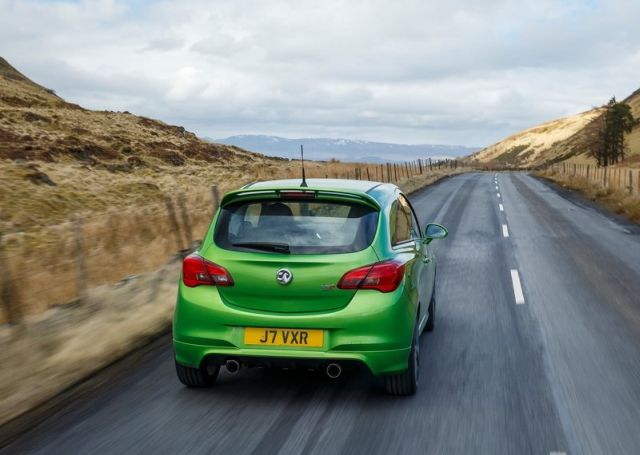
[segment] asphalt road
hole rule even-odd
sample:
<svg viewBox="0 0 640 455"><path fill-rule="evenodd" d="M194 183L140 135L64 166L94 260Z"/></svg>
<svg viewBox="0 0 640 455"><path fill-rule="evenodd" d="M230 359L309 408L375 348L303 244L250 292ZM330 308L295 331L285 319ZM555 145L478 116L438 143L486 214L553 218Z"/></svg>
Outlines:
<svg viewBox="0 0 640 455"><path fill-rule="evenodd" d="M125 378L118 379L81 402L74 402L6 448L6 453L80 454L95 453L319 453L548 454L640 454L640 231L525 174L511 173L492 174L486 173L455 176L412 197L422 223L435 220L450 228L449 239L434 243L438 259L438 318L435 332L421 337L421 385L417 396L399 399L383 395L365 371L351 371L336 382L312 372L245 370L233 377L223 372L216 388L192 391L181 386L175 377L169 344L147 358ZM520 280L522 295L514 281L515 276Z"/></svg>

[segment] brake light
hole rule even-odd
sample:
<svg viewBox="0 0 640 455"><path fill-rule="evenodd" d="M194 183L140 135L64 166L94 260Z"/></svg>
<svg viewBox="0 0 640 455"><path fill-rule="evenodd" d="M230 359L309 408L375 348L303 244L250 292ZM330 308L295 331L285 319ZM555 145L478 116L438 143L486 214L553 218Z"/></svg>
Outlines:
<svg viewBox="0 0 640 455"><path fill-rule="evenodd" d="M386 261L358 268L345 273L338 283L338 288L343 289L373 289L384 293L391 292L398 288L404 276L405 264L397 261Z"/></svg>
<svg viewBox="0 0 640 455"><path fill-rule="evenodd" d="M225 268L207 260L196 254L192 254L183 259L182 278L184 284L189 287L194 287L200 285L223 286L232 286L234 283L232 277Z"/></svg>
<svg viewBox="0 0 640 455"><path fill-rule="evenodd" d="M279 193L281 198L309 199L312 199L316 197L316 191L294 190L281 190Z"/></svg>

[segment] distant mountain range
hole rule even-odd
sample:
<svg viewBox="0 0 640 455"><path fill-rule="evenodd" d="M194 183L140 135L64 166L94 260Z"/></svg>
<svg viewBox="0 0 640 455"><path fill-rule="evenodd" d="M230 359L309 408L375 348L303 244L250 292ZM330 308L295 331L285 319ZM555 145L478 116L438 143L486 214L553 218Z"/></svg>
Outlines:
<svg viewBox="0 0 640 455"><path fill-rule="evenodd" d="M478 151L482 147L471 147L443 145L415 145L386 143L357 140L321 138L305 138L291 139L274 136L258 135L239 135L220 139L211 139L213 142L237 146L251 151L273 156L278 156L288 158L298 158L300 154L300 144L304 145L305 158L312 160L329 160L333 158L343 161L372 162L403 161L424 158L440 159L466 156Z"/></svg>

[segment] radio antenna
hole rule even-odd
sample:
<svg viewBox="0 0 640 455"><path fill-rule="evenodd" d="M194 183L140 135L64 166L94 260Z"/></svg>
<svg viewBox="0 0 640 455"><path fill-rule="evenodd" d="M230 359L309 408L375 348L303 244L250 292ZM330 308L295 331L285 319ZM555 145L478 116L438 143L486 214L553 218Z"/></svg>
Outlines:
<svg viewBox="0 0 640 455"><path fill-rule="evenodd" d="M304 157L303 146L301 143L300 148L301 154L302 174L302 182L300 186L303 187L308 187L306 180L305 174L304 163Z"/></svg>

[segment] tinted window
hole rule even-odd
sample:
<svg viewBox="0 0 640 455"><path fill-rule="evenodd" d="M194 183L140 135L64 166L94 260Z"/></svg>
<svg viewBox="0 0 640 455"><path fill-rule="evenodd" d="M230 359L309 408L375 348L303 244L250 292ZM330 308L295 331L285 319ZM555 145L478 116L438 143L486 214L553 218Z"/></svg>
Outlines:
<svg viewBox="0 0 640 455"><path fill-rule="evenodd" d="M392 246L412 239L420 239L420 230L412 210L407 200L402 196L400 196L393 204L391 210L390 224L391 240Z"/></svg>
<svg viewBox="0 0 640 455"><path fill-rule="evenodd" d="M411 222L410 234L411 238L416 239L421 239L421 232L418 221L412 208L410 204L406 198L402 194L399 198L400 203L403 211L406 212Z"/></svg>
<svg viewBox="0 0 640 455"><path fill-rule="evenodd" d="M316 201L287 200L279 201L268 201L252 201L228 205L222 209L215 231L215 243L222 248L241 251L255 251L298 254L331 253L343 253L359 251L370 245L373 240L377 226L378 211L368 206L327 201Z"/></svg>

